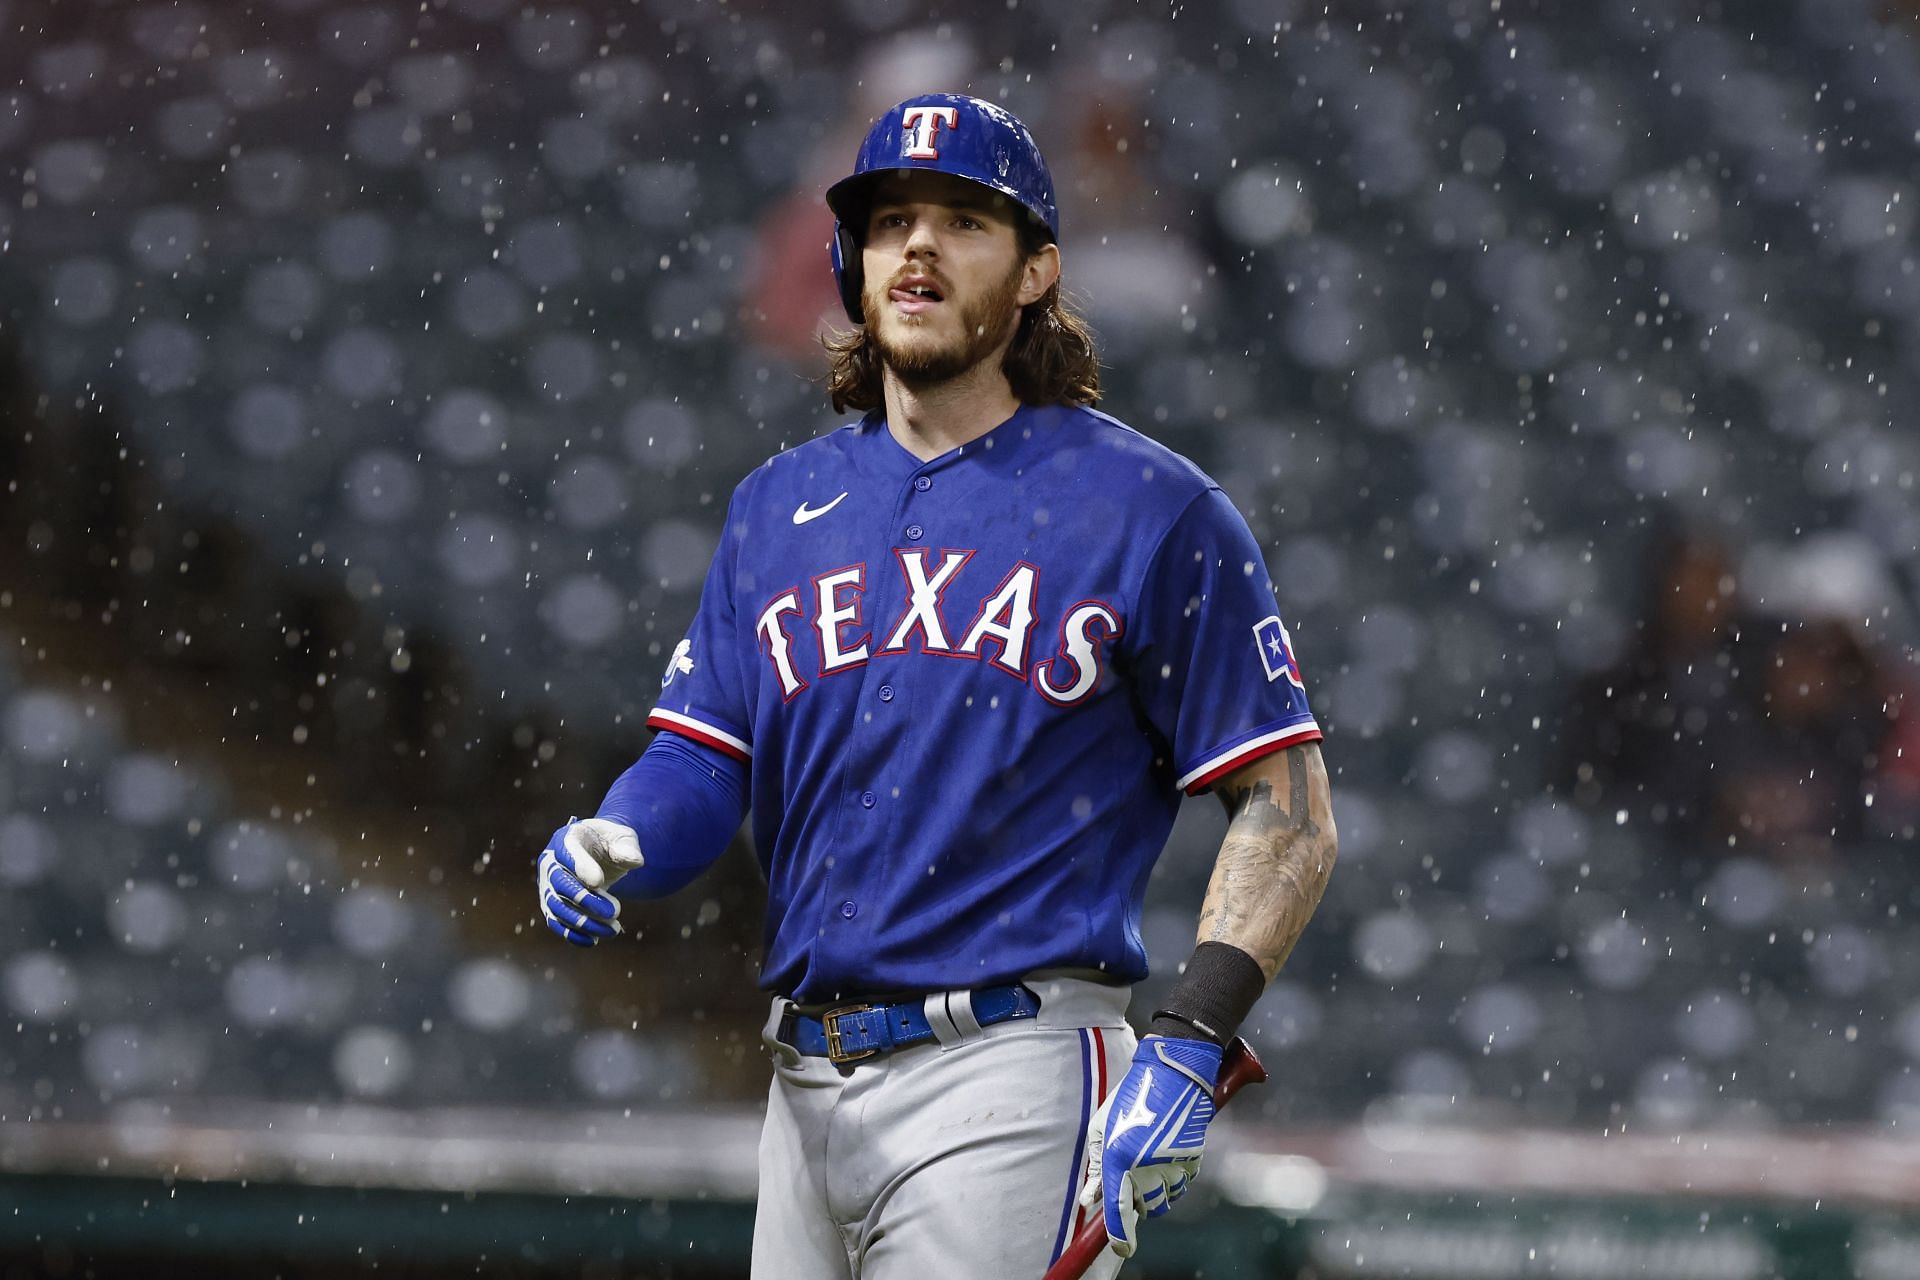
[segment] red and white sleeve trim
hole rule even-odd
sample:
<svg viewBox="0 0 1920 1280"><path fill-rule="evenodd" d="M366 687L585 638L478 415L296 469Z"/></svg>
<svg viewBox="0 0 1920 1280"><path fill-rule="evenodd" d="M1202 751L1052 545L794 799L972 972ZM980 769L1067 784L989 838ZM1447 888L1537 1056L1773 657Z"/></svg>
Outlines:
<svg viewBox="0 0 1920 1280"><path fill-rule="evenodd" d="M1199 794L1217 779L1257 758L1292 745L1321 739L1323 735L1315 720L1307 720L1254 738L1223 751L1198 765L1179 779L1177 785L1189 795Z"/></svg>
<svg viewBox="0 0 1920 1280"><path fill-rule="evenodd" d="M648 727L671 730L702 744L713 747L749 764L752 754L750 745L739 737L707 722L679 713L656 708L650 714L647 720Z"/></svg>

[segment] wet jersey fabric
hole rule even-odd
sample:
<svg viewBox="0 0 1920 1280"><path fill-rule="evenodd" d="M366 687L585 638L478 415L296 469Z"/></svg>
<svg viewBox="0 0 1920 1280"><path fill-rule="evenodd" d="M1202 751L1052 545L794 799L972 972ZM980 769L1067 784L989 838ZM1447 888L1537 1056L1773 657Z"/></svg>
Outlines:
<svg viewBox="0 0 1920 1280"><path fill-rule="evenodd" d="M1046 968L1092 968L1132 982L1147 972L1139 925L1145 887L1182 798L1263 753L1320 737L1259 547L1231 502L1194 464L1109 417L1084 408L1025 408L981 438L924 464L894 439L878 413L772 458L737 487L691 631L673 652L650 723L726 753L748 765L753 830L769 893L762 986L802 1002L993 985Z"/></svg>

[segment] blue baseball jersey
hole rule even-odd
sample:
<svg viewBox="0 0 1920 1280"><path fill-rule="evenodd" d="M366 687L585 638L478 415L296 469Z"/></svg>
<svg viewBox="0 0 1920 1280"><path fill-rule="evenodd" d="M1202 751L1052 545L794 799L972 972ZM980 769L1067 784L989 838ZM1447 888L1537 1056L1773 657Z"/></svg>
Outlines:
<svg viewBox="0 0 1920 1280"><path fill-rule="evenodd" d="M725 751L749 765L753 833L769 887L762 986L805 1003L988 985L1046 968L1093 968L1131 982L1147 972L1139 926L1146 884L1182 798L1264 753L1320 737L1259 547L1234 506L1197 466L1107 415L1079 407L1027 407L979 439L924 463L893 439L879 413L771 458L737 487L691 631L675 650L650 724Z"/></svg>

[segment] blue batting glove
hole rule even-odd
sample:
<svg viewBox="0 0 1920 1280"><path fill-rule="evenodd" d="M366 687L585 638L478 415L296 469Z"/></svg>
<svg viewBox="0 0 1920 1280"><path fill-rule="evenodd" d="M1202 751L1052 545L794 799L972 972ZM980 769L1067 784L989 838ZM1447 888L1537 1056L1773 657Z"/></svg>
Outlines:
<svg viewBox="0 0 1920 1280"><path fill-rule="evenodd" d="M1131 1257L1137 1248L1136 1226L1139 1215L1161 1216L1186 1192L1203 1156L1207 1128L1215 1112L1212 1096L1224 1054L1222 1047L1205 1040L1149 1035L1139 1043L1129 1072L1095 1115L1089 1130L1089 1171L1079 1202L1086 1207L1101 1203L1111 1250L1121 1258Z"/></svg>
<svg viewBox="0 0 1920 1280"><path fill-rule="evenodd" d="M541 913L550 931L576 946L589 947L622 931L618 921L620 907L609 886L628 871L644 864L635 832L625 825L599 818L570 822L553 833L537 864L536 881Z"/></svg>

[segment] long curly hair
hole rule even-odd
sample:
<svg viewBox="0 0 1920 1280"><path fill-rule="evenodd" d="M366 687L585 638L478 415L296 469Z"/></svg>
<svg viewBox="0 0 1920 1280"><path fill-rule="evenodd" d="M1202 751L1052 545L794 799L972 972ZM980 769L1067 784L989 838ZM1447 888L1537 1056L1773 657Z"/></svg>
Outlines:
<svg viewBox="0 0 1920 1280"><path fill-rule="evenodd" d="M1058 281L1039 299L1025 307L1002 364L1015 397L1029 406L1058 405L1094 406L1099 402L1099 363L1091 327L1063 293ZM829 335L822 340L831 358L827 387L835 412L869 411L883 404L883 359L865 324ZM1023 224L1019 229L1021 252L1029 257L1051 242L1036 224Z"/></svg>

